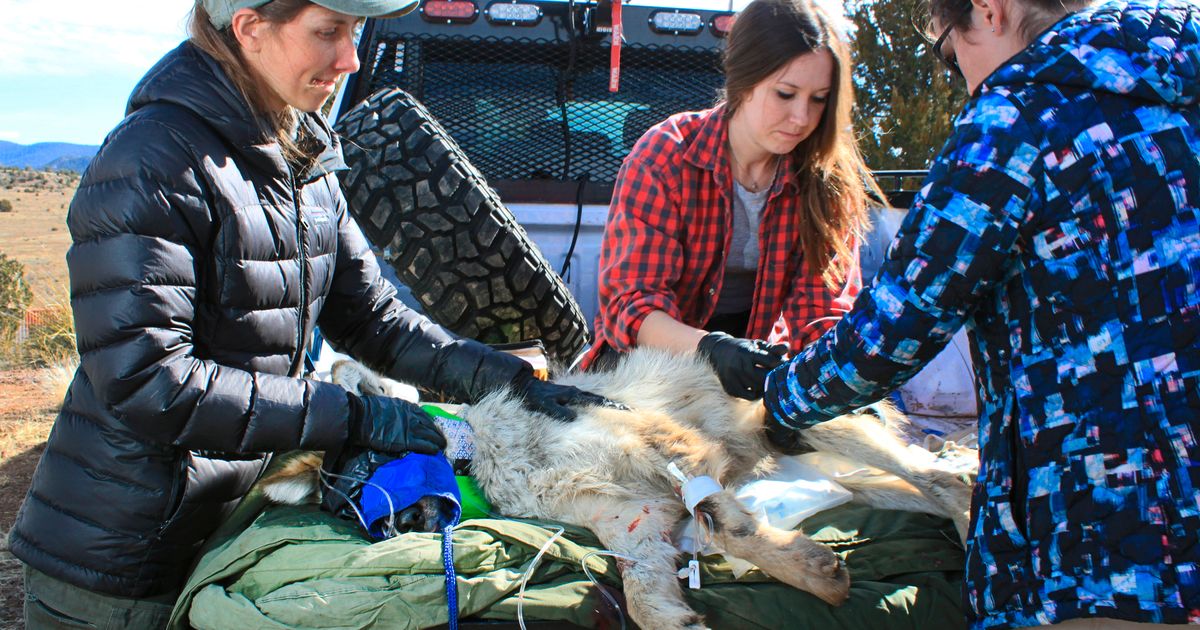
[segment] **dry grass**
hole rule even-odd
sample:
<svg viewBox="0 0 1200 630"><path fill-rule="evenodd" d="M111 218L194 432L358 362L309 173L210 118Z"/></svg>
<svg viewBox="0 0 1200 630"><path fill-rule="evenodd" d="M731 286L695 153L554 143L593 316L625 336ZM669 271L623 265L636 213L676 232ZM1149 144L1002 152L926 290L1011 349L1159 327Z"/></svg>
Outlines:
<svg viewBox="0 0 1200 630"><path fill-rule="evenodd" d="M39 372L38 385L55 407L65 398L67 390L71 383L79 363L77 357L71 356L62 358Z"/></svg>
<svg viewBox="0 0 1200 630"><path fill-rule="evenodd" d="M14 339L9 343L0 343L0 359L9 358L8 363L21 367L49 367L77 362L73 314L66 288L62 287L59 291L63 294L52 302L37 309L38 323L29 327L27 337L18 344Z"/></svg>
<svg viewBox="0 0 1200 630"><path fill-rule="evenodd" d="M78 177L70 174L0 169L0 200L6 199L12 202L12 212L0 212L0 251L24 265L27 279L34 293L33 307L49 306L64 295L67 282L65 255L70 243L70 238L65 222L68 207L78 183Z"/></svg>

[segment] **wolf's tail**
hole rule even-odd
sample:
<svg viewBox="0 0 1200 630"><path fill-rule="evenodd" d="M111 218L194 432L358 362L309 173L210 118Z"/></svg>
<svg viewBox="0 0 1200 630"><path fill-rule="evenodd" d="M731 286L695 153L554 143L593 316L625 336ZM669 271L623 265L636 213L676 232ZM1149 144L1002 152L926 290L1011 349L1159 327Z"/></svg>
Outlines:
<svg viewBox="0 0 1200 630"><path fill-rule="evenodd" d="M314 452L305 452L284 456L288 458L280 467L261 479L260 486L265 496L274 503L290 505L298 505L318 502L320 498L320 484L319 475L323 459L321 454Z"/></svg>

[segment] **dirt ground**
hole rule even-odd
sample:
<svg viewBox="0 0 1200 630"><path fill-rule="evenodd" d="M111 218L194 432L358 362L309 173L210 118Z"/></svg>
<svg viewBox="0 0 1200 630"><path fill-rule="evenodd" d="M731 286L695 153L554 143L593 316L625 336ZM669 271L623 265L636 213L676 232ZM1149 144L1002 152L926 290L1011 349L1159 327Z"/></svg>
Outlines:
<svg viewBox="0 0 1200 630"><path fill-rule="evenodd" d="M19 507L25 496L34 470L42 452L60 401L52 370L19 369L0 372L0 630L14 630L22 627L21 618L23 592L21 566L7 551L7 536Z"/></svg>

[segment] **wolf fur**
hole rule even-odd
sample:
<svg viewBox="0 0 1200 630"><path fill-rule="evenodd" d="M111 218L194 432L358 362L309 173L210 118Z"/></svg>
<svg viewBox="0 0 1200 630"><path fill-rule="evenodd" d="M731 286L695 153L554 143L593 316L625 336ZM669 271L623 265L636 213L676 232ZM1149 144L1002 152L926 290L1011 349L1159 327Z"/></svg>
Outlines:
<svg viewBox="0 0 1200 630"><path fill-rule="evenodd" d="M295 505L318 502L320 498L320 469L324 459L320 454L313 452L304 452L290 458L261 485L262 490L267 499L278 504Z"/></svg>
<svg viewBox="0 0 1200 630"><path fill-rule="evenodd" d="M577 421L565 423L528 410L512 391L498 391L459 411L475 432L473 475L494 507L505 515L562 521L591 529L606 547L634 561L619 561L630 615L640 627L666 630L703 628L703 619L686 605L678 578L672 533L688 514L680 498L679 483L667 470L672 462L689 477L708 475L726 488L700 502L696 510L711 519L712 538L731 555L753 563L772 577L838 606L848 597L849 576L836 554L797 531L786 531L758 522L737 500L729 488L775 469L775 457L763 433L767 414L761 401L746 401L727 395L707 362L697 358L641 348L629 354L613 371L569 373L556 380L624 403L630 409L580 408ZM859 502L878 507L926 512L951 518L962 537L966 532L972 478L942 466L935 454L906 447L895 429L904 417L892 408L880 414L848 414L803 431L803 440L816 451L836 454L895 475L839 478ZM334 382L355 382L369 394L377 377L357 364L344 363L334 369ZM267 487L296 479L303 465L265 480Z"/></svg>

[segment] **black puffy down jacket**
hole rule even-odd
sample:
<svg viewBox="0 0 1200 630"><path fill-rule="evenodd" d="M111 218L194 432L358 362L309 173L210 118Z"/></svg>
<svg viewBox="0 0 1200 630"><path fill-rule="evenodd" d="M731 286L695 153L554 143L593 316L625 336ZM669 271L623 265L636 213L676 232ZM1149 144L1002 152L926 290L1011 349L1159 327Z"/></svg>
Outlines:
<svg viewBox="0 0 1200 630"><path fill-rule="evenodd" d="M514 379L525 363L453 336L402 305L385 282L361 232L349 215L334 172L345 168L337 140L322 117L306 115L302 124L325 148L309 172L292 173L276 144L265 138L239 93L213 59L186 42L161 60L134 89L127 117L109 136L82 179L67 219L74 243L68 254L72 298L81 362L10 538L11 552L42 572L92 590L134 598L178 589L200 544L260 473L270 451L339 448L347 438L348 395L335 385L299 378L305 340L316 324L336 346L388 375L468 400Z"/></svg>

